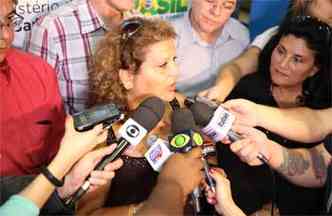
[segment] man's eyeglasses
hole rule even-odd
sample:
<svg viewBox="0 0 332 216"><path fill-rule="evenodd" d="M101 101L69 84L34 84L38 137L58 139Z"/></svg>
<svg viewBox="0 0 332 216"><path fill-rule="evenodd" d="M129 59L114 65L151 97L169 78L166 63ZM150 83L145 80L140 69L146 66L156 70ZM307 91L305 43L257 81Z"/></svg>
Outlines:
<svg viewBox="0 0 332 216"><path fill-rule="evenodd" d="M10 14L5 17L0 17L0 29L3 30L5 28L9 28L13 27L18 26L23 22L24 18L24 17L18 14L15 9L13 11L9 13Z"/></svg>

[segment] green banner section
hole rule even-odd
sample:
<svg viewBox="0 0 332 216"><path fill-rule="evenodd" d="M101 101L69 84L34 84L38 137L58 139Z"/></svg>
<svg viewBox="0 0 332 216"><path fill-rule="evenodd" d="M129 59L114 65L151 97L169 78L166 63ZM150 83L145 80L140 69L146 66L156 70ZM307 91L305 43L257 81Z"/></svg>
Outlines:
<svg viewBox="0 0 332 216"><path fill-rule="evenodd" d="M135 5L135 6L140 12L146 16L161 15L182 13L186 11L188 7L188 0L136 0Z"/></svg>

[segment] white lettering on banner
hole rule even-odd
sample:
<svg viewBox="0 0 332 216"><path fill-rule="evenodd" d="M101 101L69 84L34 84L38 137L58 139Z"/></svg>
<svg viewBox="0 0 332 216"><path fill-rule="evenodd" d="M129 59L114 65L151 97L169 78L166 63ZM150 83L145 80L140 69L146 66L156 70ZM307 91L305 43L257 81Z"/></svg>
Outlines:
<svg viewBox="0 0 332 216"><path fill-rule="evenodd" d="M127 140L130 144L135 146L136 145L140 143L140 142L144 137L147 133L147 130L139 124L134 120L130 118L120 127L119 132L119 137L121 137Z"/></svg>
<svg viewBox="0 0 332 216"><path fill-rule="evenodd" d="M220 106L219 106L214 113L214 114L211 120L207 126L202 129L203 133L204 133L216 142L220 141L221 140L226 137L226 136L230 130L235 119L234 115L233 115L222 107Z"/></svg>

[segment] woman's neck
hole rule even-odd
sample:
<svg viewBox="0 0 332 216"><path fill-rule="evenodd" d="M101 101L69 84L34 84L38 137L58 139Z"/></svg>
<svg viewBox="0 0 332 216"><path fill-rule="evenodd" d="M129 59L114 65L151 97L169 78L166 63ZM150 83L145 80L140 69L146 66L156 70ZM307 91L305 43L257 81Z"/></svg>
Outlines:
<svg viewBox="0 0 332 216"><path fill-rule="evenodd" d="M302 96L302 85L300 86L296 86L288 87L273 85L272 83L271 87L271 91L274 98L280 107L286 108L295 107L299 106L299 100Z"/></svg>
<svg viewBox="0 0 332 216"><path fill-rule="evenodd" d="M136 109L140 104L143 100L143 98L138 97L133 94L129 93L127 95L127 99L128 109L131 111Z"/></svg>

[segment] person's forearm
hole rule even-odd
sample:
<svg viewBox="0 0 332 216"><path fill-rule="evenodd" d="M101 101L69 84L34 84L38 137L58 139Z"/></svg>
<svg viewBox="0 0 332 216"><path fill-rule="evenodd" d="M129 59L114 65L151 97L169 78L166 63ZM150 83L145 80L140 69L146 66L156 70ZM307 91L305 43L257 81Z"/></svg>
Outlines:
<svg viewBox="0 0 332 216"><path fill-rule="evenodd" d="M19 195L23 196L28 199L32 201L39 208L41 208L45 203L53 192L55 188L55 187L44 175L40 174L22 191ZM49 164L48 168L49 170L56 178L61 179L63 178L73 164L72 160L67 160L67 161L60 157L56 156L54 160Z"/></svg>
<svg viewBox="0 0 332 216"><path fill-rule="evenodd" d="M246 51L237 58L224 66L220 69L215 86L216 86L220 93L218 100L223 101L229 94L241 78L249 74L253 73L257 71L258 60L259 52L260 54L260 49L256 47L249 47Z"/></svg>
<svg viewBox="0 0 332 216"><path fill-rule="evenodd" d="M224 216L245 216L245 213L235 204L233 200L232 201L223 203L219 208L217 208L218 213Z"/></svg>
<svg viewBox="0 0 332 216"><path fill-rule="evenodd" d="M322 144L313 148L309 149L288 149L272 141L268 141L271 148L272 155L269 161L269 165L278 172L294 184L306 187L320 187L324 185L326 179L327 171L327 166L331 160L331 156L327 152Z"/></svg>
<svg viewBox="0 0 332 216"><path fill-rule="evenodd" d="M297 140L303 142L313 142L318 141L324 139L325 136L331 132L331 126L332 118L331 120L332 112L327 118L329 111L330 113L332 109L315 111L308 108L300 108L280 109L266 106L262 105L258 105L256 112L258 116L257 121L257 126L260 126L290 139Z"/></svg>
<svg viewBox="0 0 332 216"><path fill-rule="evenodd" d="M123 215L128 216L128 215L130 216L135 212L132 210L133 206L131 205L123 205L125 206L120 206L109 208L100 208L86 215L95 216L100 216L115 215L119 215L119 216ZM79 214L82 215L84 214Z"/></svg>
<svg viewBox="0 0 332 216"><path fill-rule="evenodd" d="M183 215L183 210L185 202L185 196L179 184L175 182L168 181L166 182L158 182L152 193L149 198L144 204L140 210L135 214L141 216L152 215Z"/></svg>
<svg viewBox="0 0 332 216"><path fill-rule="evenodd" d="M220 70L215 86L218 90L219 94L218 95L218 100L220 101L224 101L227 96L229 95L232 90L242 77L240 69L237 64L231 63L226 65Z"/></svg>

